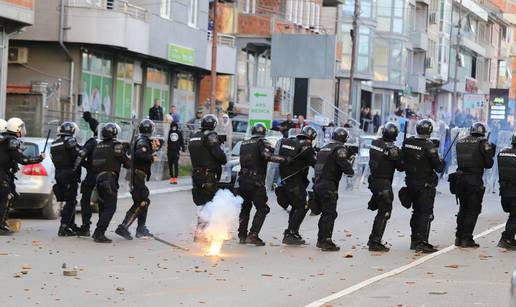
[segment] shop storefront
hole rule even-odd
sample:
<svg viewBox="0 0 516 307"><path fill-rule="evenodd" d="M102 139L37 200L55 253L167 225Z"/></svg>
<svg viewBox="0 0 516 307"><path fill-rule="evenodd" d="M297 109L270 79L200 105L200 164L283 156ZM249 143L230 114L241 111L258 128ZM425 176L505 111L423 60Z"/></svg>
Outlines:
<svg viewBox="0 0 516 307"><path fill-rule="evenodd" d="M81 82L79 100L79 107L80 111L84 112L88 111L94 114L101 120L109 118L112 114L111 108L112 98L112 81L113 61L111 56L106 55L99 53L95 53L87 51L82 52Z"/></svg>
<svg viewBox="0 0 516 307"><path fill-rule="evenodd" d="M178 72L175 76L173 80L173 91L172 104L175 105L180 115L181 121L185 122L194 117L195 113L196 103L196 85L195 78L194 74L186 72Z"/></svg>

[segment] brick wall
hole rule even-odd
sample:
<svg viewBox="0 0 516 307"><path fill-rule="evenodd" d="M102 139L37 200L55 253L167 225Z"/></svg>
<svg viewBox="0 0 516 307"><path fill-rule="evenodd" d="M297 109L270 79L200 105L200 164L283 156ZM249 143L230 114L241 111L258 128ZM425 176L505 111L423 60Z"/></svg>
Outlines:
<svg viewBox="0 0 516 307"><path fill-rule="evenodd" d="M231 88L231 76L217 76L216 100L222 101L222 105L225 110L228 105ZM211 94L211 76L206 76L200 81L199 96L199 102L203 103L210 98Z"/></svg>
<svg viewBox="0 0 516 307"><path fill-rule="evenodd" d="M33 0L0 0L0 2L2 2L25 8L32 9L33 9L34 5Z"/></svg>

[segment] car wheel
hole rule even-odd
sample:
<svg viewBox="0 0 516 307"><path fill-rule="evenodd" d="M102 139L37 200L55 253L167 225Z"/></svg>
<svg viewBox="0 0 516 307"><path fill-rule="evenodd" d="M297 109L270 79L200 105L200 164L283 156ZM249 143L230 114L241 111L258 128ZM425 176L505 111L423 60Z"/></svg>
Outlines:
<svg viewBox="0 0 516 307"><path fill-rule="evenodd" d="M54 220L58 218L59 218L62 208L62 203L58 202L54 194L52 193L51 193L48 198L46 206L42 209L42 214L45 219Z"/></svg>

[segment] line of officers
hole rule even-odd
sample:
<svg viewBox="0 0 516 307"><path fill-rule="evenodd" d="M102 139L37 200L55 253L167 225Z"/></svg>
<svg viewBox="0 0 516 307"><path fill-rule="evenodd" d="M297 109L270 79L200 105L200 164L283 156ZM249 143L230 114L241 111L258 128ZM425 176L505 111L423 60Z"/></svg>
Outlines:
<svg viewBox="0 0 516 307"><path fill-rule="evenodd" d="M279 151L275 151L265 138L267 128L259 122L252 127L251 137L241 142L240 159L239 185L235 192L244 199L240 214L238 237L241 244L265 245L259 234L269 210L265 181L268 162L279 163L281 183L275 190L278 202L284 209L291 207L282 243L288 245L300 245L307 244L298 231L308 211L319 215L317 247L324 251L336 251L340 249L332 240L333 229L337 214L338 186L343 175L354 176L353 163L357 152L356 147L346 145L350 133L344 128L336 128L329 143L318 149L313 145L318 133L311 126L304 127L299 135L281 140ZM392 184L395 171L404 171L406 175L406 186L397 193L403 206L414 211L410 220L411 234L410 250L424 253L432 253L438 251L429 241L438 176L445 168L445 162L438 154L438 144L431 140L433 122L425 119L418 122L416 129L417 135L405 139L401 148L394 145L400 131L394 123L388 123L384 126L381 137L374 140L370 149L370 167L369 186L372 196L368 204L369 210L377 211L367 245L370 251L388 252L389 248L381 241L391 215L394 196ZM464 248L475 248L480 246L473 240L473 233L481 208L485 189L482 177L485 169L493 168L496 146L488 141L486 127L481 123L474 123L470 129L469 135L457 141L456 147L458 164L457 172L450 175L450 189L460 202L458 214L455 245ZM215 131L217 119L214 115L207 115L202 119L201 130L194 134L189 144L193 170L193 200L200 210L210 201L221 186L218 182L221 174L221 167L228 162L220 146L222 141ZM498 156L500 191L503 210L510 215L498 246L511 250L516 250L516 140L516 132L512 138L512 147L501 150ZM194 241L206 239L203 232L207 222L199 218ZM313 193L306 192L309 185L308 172L310 167L314 167ZM249 229L250 213L253 205L257 209Z"/></svg>
<svg viewBox="0 0 516 307"><path fill-rule="evenodd" d="M76 138L80 128L73 122L64 122L59 126L57 136L50 146L51 158L55 168L55 183L53 193L57 201L63 202L58 237L79 236L91 236L90 229L92 213L91 202L93 190L98 193L99 219L92 236L93 240L98 243L111 243L110 239L104 235L117 208L117 195L119 187L119 177L122 166L130 170L130 181L133 204L127 212L123 221L116 229L117 234L129 240L133 238L128 228L137 220L136 237L147 237L152 235L146 226L148 208L150 204L149 191L145 184L151 175L151 165L157 158L157 152L161 146L160 140L152 137L154 129L154 123L146 118L139 124L137 137L129 144L116 140L121 128L115 123L107 123L102 126L98 135L99 122L86 111L83 116L92 131L92 136L81 147ZM13 118L8 121L0 121L1 136L0 141L0 235L12 235L13 231L6 224L9 207L16 199L15 175L18 170L18 164L26 165L40 163L46 158L44 152L35 157L28 157L23 152L21 139L25 134L25 125L20 118ZM77 227L75 220L79 183L82 196L80 201L82 225ZM86 176L81 180L82 167L86 170Z"/></svg>

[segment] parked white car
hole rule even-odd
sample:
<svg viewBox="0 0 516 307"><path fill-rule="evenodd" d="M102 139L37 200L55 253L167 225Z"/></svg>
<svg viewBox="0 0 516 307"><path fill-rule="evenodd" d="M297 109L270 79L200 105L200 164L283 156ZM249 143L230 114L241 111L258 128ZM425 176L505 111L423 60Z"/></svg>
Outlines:
<svg viewBox="0 0 516 307"><path fill-rule="evenodd" d="M62 204L57 201L53 193L52 188L54 184L54 177L55 169L49 153L50 145L53 140L49 139L46 152L46 157L41 163L30 165L20 165L20 169L16 175L17 179L15 181L17 192L20 196L16 203L14 204L12 209L19 210L40 210L44 218L49 219L57 219L60 215ZM37 156L42 152L45 145L45 138L36 138L28 137L22 139L23 143L24 153L29 156Z"/></svg>

